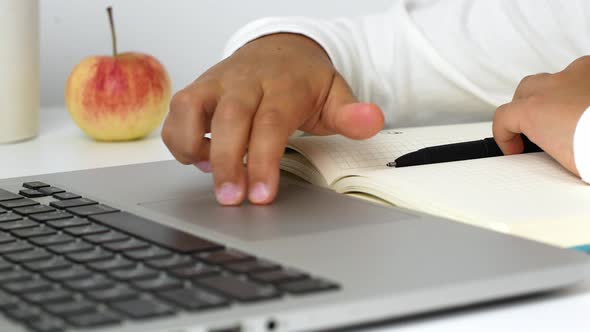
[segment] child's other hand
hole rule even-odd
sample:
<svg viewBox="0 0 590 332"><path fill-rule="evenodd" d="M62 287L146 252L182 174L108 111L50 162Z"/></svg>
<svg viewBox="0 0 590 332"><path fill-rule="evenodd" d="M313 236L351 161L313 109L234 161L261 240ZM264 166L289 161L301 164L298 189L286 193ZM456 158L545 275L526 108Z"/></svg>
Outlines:
<svg viewBox="0 0 590 332"><path fill-rule="evenodd" d="M493 127L494 137L500 147L505 154L514 154L523 152L523 144L519 134L523 133L568 170L578 175L575 163L573 149L573 139L575 128L581 116L590 105L590 55L578 59L561 72L554 74L540 74L527 77L521 81L511 102L498 108L495 114Z"/></svg>

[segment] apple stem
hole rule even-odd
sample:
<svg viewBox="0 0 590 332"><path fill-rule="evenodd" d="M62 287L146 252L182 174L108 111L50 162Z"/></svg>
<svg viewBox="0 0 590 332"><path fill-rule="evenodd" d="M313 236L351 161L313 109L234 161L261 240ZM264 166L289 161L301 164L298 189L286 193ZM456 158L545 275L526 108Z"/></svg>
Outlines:
<svg viewBox="0 0 590 332"><path fill-rule="evenodd" d="M110 26L111 31L112 39L113 57L117 57L118 54L117 49L117 42L115 29L112 11L112 7L108 5L107 10Z"/></svg>

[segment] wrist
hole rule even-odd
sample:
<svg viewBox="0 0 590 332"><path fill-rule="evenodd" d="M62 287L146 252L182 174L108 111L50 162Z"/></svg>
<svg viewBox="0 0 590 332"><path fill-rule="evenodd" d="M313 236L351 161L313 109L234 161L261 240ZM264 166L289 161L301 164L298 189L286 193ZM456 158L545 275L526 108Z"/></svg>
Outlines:
<svg viewBox="0 0 590 332"><path fill-rule="evenodd" d="M270 54L294 56L305 56L307 57L312 56L322 58L332 65L330 58L325 49L313 39L302 34L281 32L265 35L257 38L247 43L236 52L248 51L248 52L252 51L263 54Z"/></svg>

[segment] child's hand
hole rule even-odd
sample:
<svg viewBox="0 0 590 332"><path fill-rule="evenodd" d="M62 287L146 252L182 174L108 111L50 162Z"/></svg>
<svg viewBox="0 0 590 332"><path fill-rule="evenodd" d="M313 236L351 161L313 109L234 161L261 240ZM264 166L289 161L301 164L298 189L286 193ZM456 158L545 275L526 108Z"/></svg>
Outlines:
<svg viewBox="0 0 590 332"><path fill-rule="evenodd" d="M586 56L576 60L564 70L555 74L541 74L528 77L522 80L516 91L512 102L498 108L494 118L493 130L496 141L505 154L512 154L521 153L523 149L522 141L519 134L523 133L566 168L574 174L578 174L575 164L573 150L573 138L575 129L579 119L590 104L590 57Z"/></svg>
<svg viewBox="0 0 590 332"><path fill-rule="evenodd" d="M345 81L336 71L323 49L313 41L303 36L291 34L277 34L261 38L244 46L230 57L213 67L191 84L176 94L172 100L168 117L165 122L162 134L164 142L175 157L183 164L194 164L203 170L213 172L217 200L224 205L240 204L248 193L250 201L257 204L271 203L276 195L279 178L279 163L289 136L298 129L317 135L339 134L356 139L365 139L375 135L382 127L385 119L377 105L358 103ZM243 166L243 157L248 152L247 171ZM210 132L212 140L203 137Z"/></svg>

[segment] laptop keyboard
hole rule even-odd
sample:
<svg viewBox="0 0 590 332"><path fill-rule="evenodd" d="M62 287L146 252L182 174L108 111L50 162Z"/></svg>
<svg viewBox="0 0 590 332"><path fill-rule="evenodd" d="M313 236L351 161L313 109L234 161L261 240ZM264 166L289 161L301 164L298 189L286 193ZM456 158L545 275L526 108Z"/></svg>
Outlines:
<svg viewBox="0 0 590 332"><path fill-rule="evenodd" d="M26 182L18 194L0 188L0 311L7 317L26 326L29 330L43 332L59 332L74 328L89 328L120 324L124 322L227 307L237 303L247 303L273 300L286 296L298 296L339 289L337 284L231 248L227 248L220 244L158 223L41 182ZM52 197L48 205L40 204L35 198Z"/></svg>

